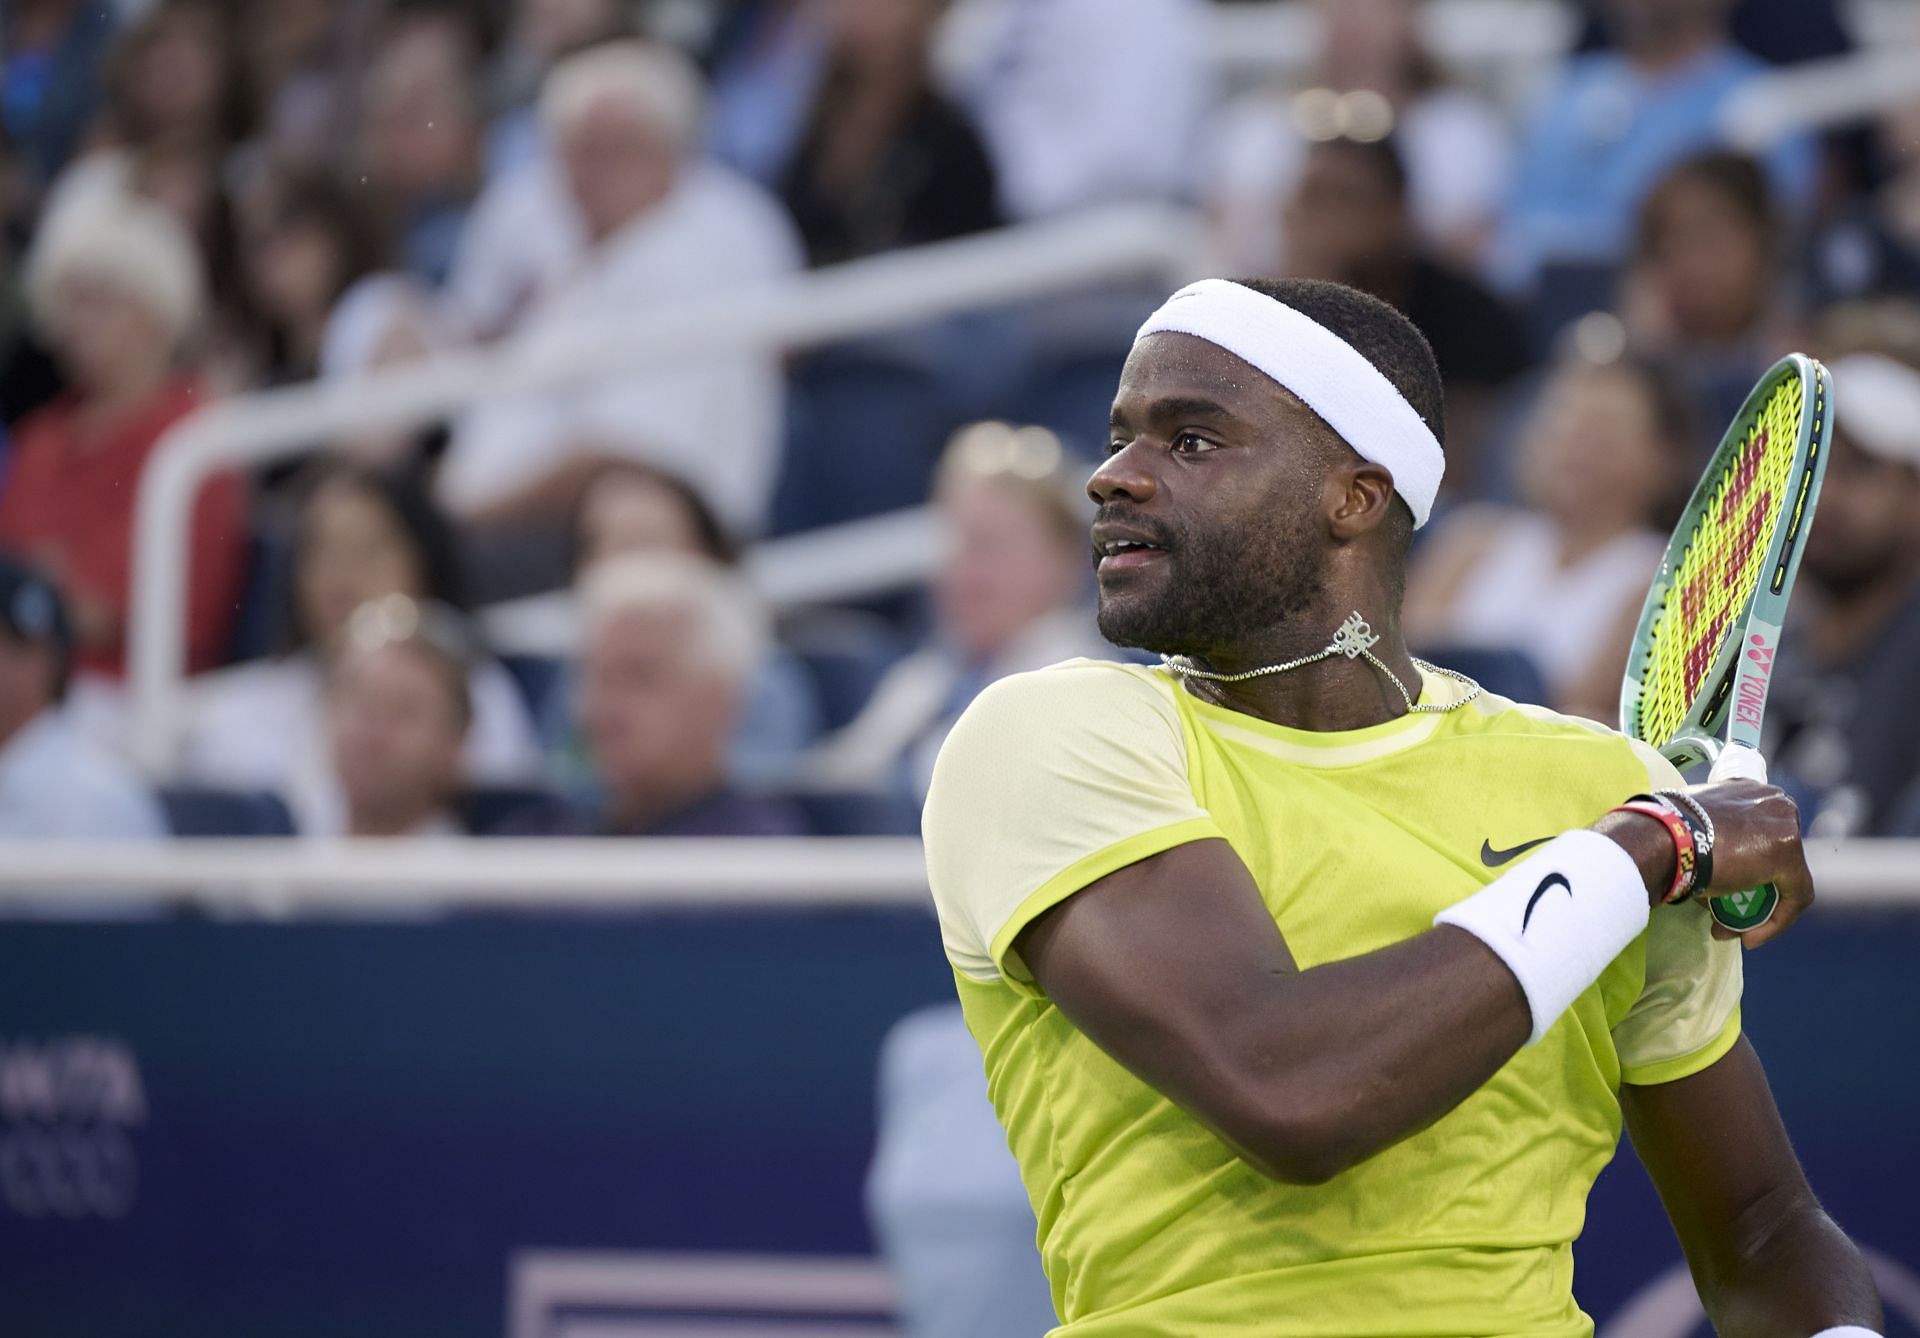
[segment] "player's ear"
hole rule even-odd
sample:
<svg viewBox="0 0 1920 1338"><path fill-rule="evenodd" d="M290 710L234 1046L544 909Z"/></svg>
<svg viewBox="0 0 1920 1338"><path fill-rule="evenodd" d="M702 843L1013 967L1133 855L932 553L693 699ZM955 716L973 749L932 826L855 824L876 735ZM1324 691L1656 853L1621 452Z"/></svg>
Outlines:
<svg viewBox="0 0 1920 1338"><path fill-rule="evenodd" d="M1381 466L1368 461L1356 461L1352 464L1336 466L1329 474L1328 487L1332 508L1327 516L1334 539L1339 540L1354 539L1376 528L1386 520L1394 497L1393 482L1390 472Z"/></svg>

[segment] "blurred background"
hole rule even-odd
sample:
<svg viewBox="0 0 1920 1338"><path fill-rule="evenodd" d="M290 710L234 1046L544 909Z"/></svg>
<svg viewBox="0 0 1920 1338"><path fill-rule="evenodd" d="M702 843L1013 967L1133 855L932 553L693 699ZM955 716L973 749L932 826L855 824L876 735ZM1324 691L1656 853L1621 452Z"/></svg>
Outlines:
<svg viewBox="0 0 1920 1338"><path fill-rule="evenodd" d="M1774 774L1802 803L1822 909L1750 968L1746 1017L1818 1190L1875 1258L1895 1335L1920 1333L1919 1071L1920 682L1920 4L1899 0L975 0L0 0L0 1335L1021 1336L1052 1323L1028 1211L951 999L913 834L933 755L953 718L994 677L1109 649L1093 630L1084 490L1132 330L1173 286L1203 274L1337 278L1395 303L1427 333L1447 383L1447 488L1414 556L1405 623L1416 650L1503 693L1612 723L1634 617L1686 491L1758 373L1795 348L1835 369L1836 441L1767 715ZM1706 1332L1658 1206L1627 1153L1596 1190L1575 1284L1605 1338Z"/></svg>

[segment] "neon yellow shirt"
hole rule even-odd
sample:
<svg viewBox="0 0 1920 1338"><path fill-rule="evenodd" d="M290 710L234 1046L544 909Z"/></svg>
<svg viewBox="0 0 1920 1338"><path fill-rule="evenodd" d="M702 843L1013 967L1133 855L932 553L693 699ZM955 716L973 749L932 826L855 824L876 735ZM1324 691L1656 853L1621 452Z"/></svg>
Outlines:
<svg viewBox="0 0 1920 1338"><path fill-rule="evenodd" d="M1249 868L1301 969L1401 942L1428 930L1433 916L1498 876L1487 857L1591 821L1630 793L1679 781L1653 751L1602 728L1487 694L1451 713L1413 714L1343 734L1292 730L1199 701L1159 670L1080 659L995 683L963 715L940 754L923 818L929 877L965 1017L984 1054L989 1087L1039 1220L1039 1244L1064 1335L1076 1338L1491 1336L1575 1338L1593 1331L1571 1296L1572 1252L1592 1183L1618 1145L1620 1084L1665 1082L1707 1068L1736 1041L1741 978L1738 945L1712 940L1708 914L1695 904L1666 909L1538 1044L1522 1050L1475 1094L1432 1126L1318 1186L1285 1185L1262 1177L1183 1110L1132 1075L1069 1024L1034 985L1011 944L1033 918L1111 871L1187 841L1224 837ZM1427 677L1421 701L1454 701L1465 691L1449 679Z"/></svg>

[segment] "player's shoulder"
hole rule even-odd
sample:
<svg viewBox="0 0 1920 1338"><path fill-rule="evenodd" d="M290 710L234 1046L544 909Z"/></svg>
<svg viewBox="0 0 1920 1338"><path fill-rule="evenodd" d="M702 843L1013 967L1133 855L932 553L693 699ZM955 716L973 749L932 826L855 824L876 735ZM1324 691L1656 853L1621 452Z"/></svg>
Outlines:
<svg viewBox="0 0 1920 1338"><path fill-rule="evenodd" d="M960 718L963 725L970 720L1000 722L1026 721L1042 727L1099 718L1151 716L1177 722L1178 715L1172 685L1164 674L1140 664L1080 657L999 678L978 694Z"/></svg>
<svg viewBox="0 0 1920 1338"><path fill-rule="evenodd" d="M1601 722L1483 691L1474 701L1477 732L1523 740L1535 740L1561 748L1573 748L1645 773L1649 781L1665 786L1678 783L1678 775L1653 747Z"/></svg>
<svg viewBox="0 0 1920 1338"><path fill-rule="evenodd" d="M1062 763L1093 751L1106 752L1116 748L1184 759L1183 728L1172 685L1165 675L1146 666L1086 658L1077 658L1000 678L981 691L961 715L942 746L934 777L970 762L1001 768L1011 758Z"/></svg>

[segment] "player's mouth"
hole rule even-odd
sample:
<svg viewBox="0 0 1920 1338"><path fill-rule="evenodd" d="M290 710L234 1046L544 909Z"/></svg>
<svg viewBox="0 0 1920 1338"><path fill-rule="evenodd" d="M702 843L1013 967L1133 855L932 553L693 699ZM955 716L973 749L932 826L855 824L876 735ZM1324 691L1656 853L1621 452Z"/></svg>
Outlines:
<svg viewBox="0 0 1920 1338"><path fill-rule="evenodd" d="M1120 527L1096 527L1093 539L1098 571L1103 574L1142 567L1167 556L1167 550L1143 531Z"/></svg>

